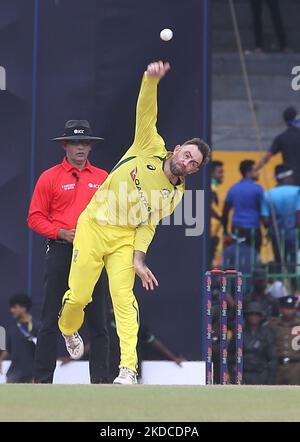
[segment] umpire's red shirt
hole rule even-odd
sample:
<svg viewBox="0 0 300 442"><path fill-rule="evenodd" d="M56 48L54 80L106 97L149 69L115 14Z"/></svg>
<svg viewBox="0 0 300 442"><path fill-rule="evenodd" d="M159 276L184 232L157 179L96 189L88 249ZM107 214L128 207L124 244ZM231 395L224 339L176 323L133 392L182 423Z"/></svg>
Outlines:
<svg viewBox="0 0 300 442"><path fill-rule="evenodd" d="M29 227L38 233L48 238L57 239L58 229L75 229L79 215L85 209L91 198L96 191L105 180L108 174L106 171L93 166L87 161L85 167L81 171L75 167L71 166L65 157L62 163L51 168L42 173L37 182L35 187L30 206L27 221Z"/></svg>

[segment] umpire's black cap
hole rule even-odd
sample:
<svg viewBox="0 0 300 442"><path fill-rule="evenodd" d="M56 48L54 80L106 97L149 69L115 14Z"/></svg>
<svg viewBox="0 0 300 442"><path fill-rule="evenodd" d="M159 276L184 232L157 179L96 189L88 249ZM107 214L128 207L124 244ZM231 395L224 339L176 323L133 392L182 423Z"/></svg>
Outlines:
<svg viewBox="0 0 300 442"><path fill-rule="evenodd" d="M89 122L86 120L68 120L65 124L64 132L62 136L58 137L52 139L52 141L83 140L103 140L103 138L94 136Z"/></svg>

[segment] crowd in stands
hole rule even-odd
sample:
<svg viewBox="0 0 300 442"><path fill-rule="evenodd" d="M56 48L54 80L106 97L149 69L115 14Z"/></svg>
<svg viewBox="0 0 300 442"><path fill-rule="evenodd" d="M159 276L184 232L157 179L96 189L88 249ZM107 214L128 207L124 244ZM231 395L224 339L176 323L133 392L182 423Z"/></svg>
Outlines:
<svg viewBox="0 0 300 442"><path fill-rule="evenodd" d="M268 279L266 269L261 267L254 271L252 289L246 292L243 305L244 316L243 337L243 383L251 385L272 385L276 384L295 385L300 385L300 306L298 297L293 295L287 295L283 285L281 287L280 297L278 297L278 290L274 290L274 284L268 284ZM220 312L219 305L219 285L217 280L213 292L213 347L214 383L219 383L220 377L219 328L220 328L219 317ZM235 310L234 299L229 292L228 297L228 355L230 380L233 384L235 379L235 359L236 355L235 342Z"/></svg>
<svg viewBox="0 0 300 442"><path fill-rule="evenodd" d="M300 384L300 317L299 300L300 288L299 284L300 276L300 234L300 119L295 108L287 108L282 115L288 128L275 139L270 149L257 164L251 159L243 160L240 165L241 180L230 187L226 196L224 204L220 204L217 187L224 182L224 164L220 161L211 161L211 264L213 268L220 243L222 243L222 260L223 268L235 268L243 273L245 282L244 306L244 382L250 384ZM271 156L281 152L283 162L275 167L274 174L277 183L273 188L265 190L257 183L260 169L268 162ZM218 283L215 288L215 306L214 336L215 357L215 382L219 380L218 361ZM232 332L229 348L234 349L234 313L235 307L232 295L228 293L229 317L229 328ZM270 241L272 245L273 255L268 262L262 263L261 252L262 241ZM229 221L232 213L231 226Z"/></svg>
<svg viewBox="0 0 300 442"><path fill-rule="evenodd" d="M289 265L289 270L293 269L292 265L297 263L300 220L300 195L299 191L300 179L300 158L299 154L300 136L300 119L295 108L289 108L284 111L283 117L287 125L286 131L276 137L270 149L257 164L251 159L243 160L240 165L241 180L230 187L222 208L218 196L218 186L224 182L224 167L221 161L211 161L211 260L213 264L218 244L223 236L225 246L234 242L254 248L255 264L259 261L262 239L262 225L266 228L266 239L272 242L274 257L275 262L282 266ZM281 152L283 163L275 167L274 174L277 184L272 188L266 191L257 183L259 176L259 171L271 156ZM225 249L224 259L230 260L231 254ZM229 232L229 217L232 211L231 228ZM244 248L243 255L248 253Z"/></svg>

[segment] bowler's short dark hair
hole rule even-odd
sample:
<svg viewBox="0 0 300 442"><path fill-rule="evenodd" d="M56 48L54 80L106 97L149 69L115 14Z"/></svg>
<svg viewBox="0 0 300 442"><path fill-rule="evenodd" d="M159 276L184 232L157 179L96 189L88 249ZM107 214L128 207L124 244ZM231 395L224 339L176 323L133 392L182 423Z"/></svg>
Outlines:
<svg viewBox="0 0 300 442"><path fill-rule="evenodd" d="M202 139L198 138L194 138L184 142L182 145L196 145L203 156L203 159L202 164L206 164L209 162L211 153L211 149L210 148Z"/></svg>
<svg viewBox="0 0 300 442"><path fill-rule="evenodd" d="M255 163L255 161L251 160L243 160L240 164L240 172L243 177L245 177L247 173L251 172L252 168Z"/></svg>
<svg viewBox="0 0 300 442"><path fill-rule="evenodd" d="M10 307L17 305L19 305L26 308L28 310L31 308L32 302L29 296L25 294L21 293L19 293L14 295L10 298L9 303Z"/></svg>

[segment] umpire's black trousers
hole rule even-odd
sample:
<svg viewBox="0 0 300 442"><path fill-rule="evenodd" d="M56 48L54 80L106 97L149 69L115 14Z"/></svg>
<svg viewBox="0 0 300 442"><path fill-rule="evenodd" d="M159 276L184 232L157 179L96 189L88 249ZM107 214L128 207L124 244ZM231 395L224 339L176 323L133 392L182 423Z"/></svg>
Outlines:
<svg viewBox="0 0 300 442"><path fill-rule="evenodd" d="M47 247L44 286L45 297L42 310L41 325L38 337L35 356L35 383L52 383L57 357L58 315L61 308L62 298L65 292L68 288L68 280L70 265L72 257L72 245L62 241L54 241L50 240ZM91 383L104 383L108 382L109 349L109 337L107 325L106 294L102 287L102 285L99 280L93 292L93 302L88 305L85 310L85 316L90 335L90 352L89 359L90 377Z"/></svg>

